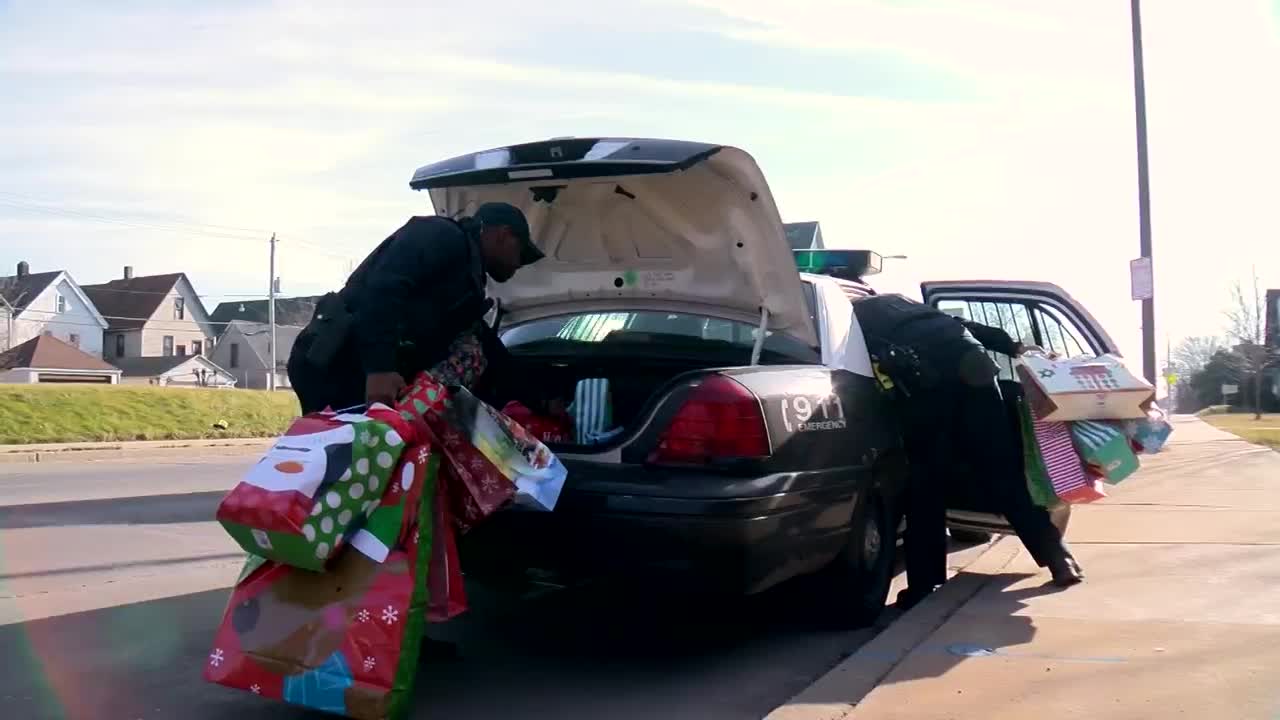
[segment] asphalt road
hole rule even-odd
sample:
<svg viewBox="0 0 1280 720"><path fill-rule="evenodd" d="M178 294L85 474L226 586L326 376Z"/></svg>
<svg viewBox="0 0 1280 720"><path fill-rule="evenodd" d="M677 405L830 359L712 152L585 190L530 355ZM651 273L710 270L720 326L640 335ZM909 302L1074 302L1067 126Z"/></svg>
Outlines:
<svg viewBox="0 0 1280 720"><path fill-rule="evenodd" d="M322 717L201 681L201 672L242 555L211 518L219 498L252 459L215 458L183 464L102 463L0 466L0 668L1 715L26 720L131 720L147 718L274 720ZM688 597L673 588L627 587L614 582L514 596L470 587L471 613L431 630L431 635L460 643L462 660L421 664L414 717L481 718L759 718L800 690L872 636L873 630L837 633L811 627L797 612L792 589L736 604ZM952 558L962 564L972 549Z"/></svg>

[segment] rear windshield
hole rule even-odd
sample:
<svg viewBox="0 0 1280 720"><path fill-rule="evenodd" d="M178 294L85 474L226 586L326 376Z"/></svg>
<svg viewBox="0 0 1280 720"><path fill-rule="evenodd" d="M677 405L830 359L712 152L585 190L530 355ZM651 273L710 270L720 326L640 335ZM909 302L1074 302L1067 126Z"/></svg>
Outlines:
<svg viewBox="0 0 1280 720"><path fill-rule="evenodd" d="M751 324L691 314L647 311L573 314L529 322L502 332L502 341L509 349L540 341L553 340L586 343L637 342L670 340L675 342L702 341L712 344L740 347L749 354L758 330ZM815 351L785 335L768 332L763 347L764 351L806 360L815 355Z"/></svg>

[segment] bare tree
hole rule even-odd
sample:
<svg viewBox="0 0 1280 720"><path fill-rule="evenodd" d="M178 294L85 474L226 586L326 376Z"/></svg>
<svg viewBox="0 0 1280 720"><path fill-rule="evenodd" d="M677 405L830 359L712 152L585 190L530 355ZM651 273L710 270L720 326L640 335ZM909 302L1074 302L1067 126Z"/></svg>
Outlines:
<svg viewBox="0 0 1280 720"><path fill-rule="evenodd" d="M1234 285L1232 295L1232 307L1225 312L1230 325L1230 335L1237 344L1234 350L1245 360L1245 369L1252 381L1255 419L1261 419L1262 408L1261 401L1265 372L1277 364L1277 353L1275 348L1268 347L1266 335L1266 299L1255 267L1252 272L1252 281L1248 286L1238 281Z"/></svg>
<svg viewBox="0 0 1280 720"><path fill-rule="evenodd" d="M1189 376L1204 369L1218 351L1226 349L1221 338L1210 336L1191 336L1183 339L1172 349L1169 359L1169 365L1171 370L1180 375Z"/></svg>

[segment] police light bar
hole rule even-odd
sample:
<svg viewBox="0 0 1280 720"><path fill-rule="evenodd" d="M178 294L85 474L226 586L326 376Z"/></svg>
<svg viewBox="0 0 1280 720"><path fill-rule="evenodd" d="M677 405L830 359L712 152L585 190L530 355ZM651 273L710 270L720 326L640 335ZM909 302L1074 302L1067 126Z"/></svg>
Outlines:
<svg viewBox="0 0 1280 720"><path fill-rule="evenodd" d="M855 281L865 276L881 273L884 258L876 252L865 250L840 250L822 249L820 250L797 250L793 251L797 267L800 272L825 275L841 279Z"/></svg>

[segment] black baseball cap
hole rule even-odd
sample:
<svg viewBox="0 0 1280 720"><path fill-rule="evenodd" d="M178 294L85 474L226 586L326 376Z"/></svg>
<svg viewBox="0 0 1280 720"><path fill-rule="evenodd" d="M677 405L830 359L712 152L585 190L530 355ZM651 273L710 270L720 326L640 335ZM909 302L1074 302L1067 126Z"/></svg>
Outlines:
<svg viewBox="0 0 1280 720"><path fill-rule="evenodd" d="M481 205L474 214L472 218L480 222L482 226L507 226L522 243L521 261L523 265L530 265L544 258L544 254L533 242L530 235L530 229L524 213L518 208L513 205L502 202L489 202Z"/></svg>

